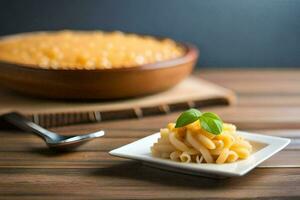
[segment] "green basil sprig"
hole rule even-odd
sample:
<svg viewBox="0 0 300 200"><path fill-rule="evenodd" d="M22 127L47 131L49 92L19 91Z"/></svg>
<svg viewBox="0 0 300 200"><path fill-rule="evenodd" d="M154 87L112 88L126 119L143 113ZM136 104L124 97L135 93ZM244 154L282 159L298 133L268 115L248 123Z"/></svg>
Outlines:
<svg viewBox="0 0 300 200"><path fill-rule="evenodd" d="M177 128L185 126L198 120L199 120L202 128L207 131L213 134L218 135L222 132L223 127L223 123L220 117L217 115L211 112L208 112L202 113L198 110L193 108L184 112L180 115L176 121L175 129L176 128Z"/></svg>

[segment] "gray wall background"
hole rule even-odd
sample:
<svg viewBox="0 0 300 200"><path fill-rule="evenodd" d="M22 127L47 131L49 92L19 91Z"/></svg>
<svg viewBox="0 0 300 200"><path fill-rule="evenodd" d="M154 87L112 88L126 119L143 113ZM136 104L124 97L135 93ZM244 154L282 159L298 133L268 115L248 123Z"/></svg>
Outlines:
<svg viewBox="0 0 300 200"><path fill-rule="evenodd" d="M68 29L91 29L118 30L148 34L152 34L171 37L177 40L190 42L195 44L200 48L201 54L198 66L211 67L300 67L300 0L0 0L0 35L39 30Z"/></svg>

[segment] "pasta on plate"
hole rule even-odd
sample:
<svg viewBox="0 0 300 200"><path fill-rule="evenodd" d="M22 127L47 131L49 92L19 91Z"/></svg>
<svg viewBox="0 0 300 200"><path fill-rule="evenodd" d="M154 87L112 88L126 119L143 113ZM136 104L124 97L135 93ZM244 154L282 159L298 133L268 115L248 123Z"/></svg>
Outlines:
<svg viewBox="0 0 300 200"><path fill-rule="evenodd" d="M223 128L221 133L217 135L211 133L201 128L201 124L198 120L183 127L175 128L175 123L169 123L167 127L160 130L160 137L157 142L152 145L151 149L152 155L155 157L163 158L185 163L215 163L219 164L226 163L231 163L240 159L244 159L248 158L252 150L252 147L250 143L236 133L236 128L233 124L223 123Z"/></svg>

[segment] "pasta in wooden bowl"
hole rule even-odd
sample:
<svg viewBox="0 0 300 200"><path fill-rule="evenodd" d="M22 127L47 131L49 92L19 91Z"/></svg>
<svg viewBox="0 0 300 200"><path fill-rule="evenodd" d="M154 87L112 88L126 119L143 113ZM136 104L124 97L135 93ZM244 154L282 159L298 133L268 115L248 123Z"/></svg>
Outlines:
<svg viewBox="0 0 300 200"><path fill-rule="evenodd" d="M91 99L95 100L102 99L109 100L136 97L152 94L166 90L176 85L190 74L195 64L198 57L198 52L197 48L190 44L180 43L168 38L160 38L152 36L132 34L119 32L85 31L56 31L52 32L40 32L19 34L0 37L0 85L20 93L27 94L32 96L55 99L67 99L76 100Z"/></svg>
<svg viewBox="0 0 300 200"><path fill-rule="evenodd" d="M209 116L218 116L212 113L203 113L205 114L200 113L196 121L189 123L185 123L185 125L181 127L176 127L180 118L180 116L176 123L169 123L166 128L162 128L160 131L161 136L158 140L151 148L152 155L156 157L171 159L171 160L186 163L215 163L219 164L226 163L231 163L240 159L244 159L248 158L252 150L252 145L242 137L236 134L236 126L232 124L224 123L218 118L218 119ZM213 131L209 132L208 129L212 130L209 126L216 129L216 124L221 126L218 135ZM202 117L207 114L208 117Z"/></svg>

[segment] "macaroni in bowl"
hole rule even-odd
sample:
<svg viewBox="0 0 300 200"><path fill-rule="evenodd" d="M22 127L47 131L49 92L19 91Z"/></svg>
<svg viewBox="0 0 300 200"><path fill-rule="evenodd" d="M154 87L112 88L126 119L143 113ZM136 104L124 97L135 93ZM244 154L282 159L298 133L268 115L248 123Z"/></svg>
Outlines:
<svg viewBox="0 0 300 200"><path fill-rule="evenodd" d="M246 159L250 154L252 150L252 147L250 143L236 133L236 128L234 125L225 123L223 125L223 130L221 134L217 135L208 132L201 128L199 121L198 119L197 121L181 128L175 128L175 124L173 123L168 124L168 127L160 130L161 137L158 140L151 148L152 155L156 157L165 158L180 162L189 163L193 162L196 163L216 163L218 164L235 162L240 159Z"/></svg>
<svg viewBox="0 0 300 200"><path fill-rule="evenodd" d="M133 34L127 34L120 32L113 32L109 33L98 31L59 31L55 32L41 32L26 34L18 36L5 38L0 41L0 60L8 62L31 65L37 67L51 69L98 69L135 67L138 66L172 59L183 56L185 50L176 44L176 42L170 39L165 39L159 40L150 36L141 36Z"/></svg>

